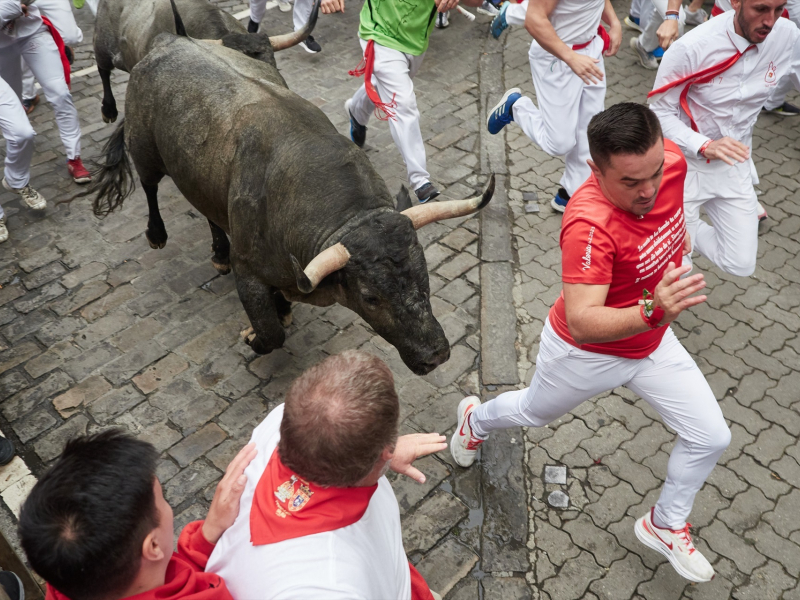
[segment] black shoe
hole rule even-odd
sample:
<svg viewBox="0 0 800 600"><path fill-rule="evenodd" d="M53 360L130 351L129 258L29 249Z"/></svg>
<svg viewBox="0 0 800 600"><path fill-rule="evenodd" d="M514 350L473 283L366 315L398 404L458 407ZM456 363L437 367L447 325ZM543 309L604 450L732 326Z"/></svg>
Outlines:
<svg viewBox="0 0 800 600"><path fill-rule="evenodd" d="M570 196L563 187L560 187L555 197L551 201L551 207L557 211L563 213L565 210L568 202L570 198Z"/></svg>
<svg viewBox="0 0 800 600"><path fill-rule="evenodd" d="M15 454L15 449L14 445L11 441L4 437L0 437L0 466L3 466L9 463L14 458Z"/></svg>
<svg viewBox="0 0 800 600"><path fill-rule="evenodd" d="M247 28L248 33L257 33L259 28L259 23L254 22L251 18L249 20Z"/></svg>
<svg viewBox="0 0 800 600"><path fill-rule="evenodd" d="M68 46L65 46L64 49L66 58L67 58L69 64L73 66L74 60L74 56L72 48Z"/></svg>
<svg viewBox="0 0 800 600"><path fill-rule="evenodd" d="M420 203L425 203L437 197L440 193L438 189L430 182L427 182L415 191L415 193Z"/></svg>
<svg viewBox="0 0 800 600"><path fill-rule="evenodd" d="M309 53L319 53L322 49L320 45L313 37L314 36L309 35L304 42L300 42L299 45Z"/></svg>
<svg viewBox="0 0 800 600"><path fill-rule="evenodd" d="M367 127L358 123L352 114L350 107L353 99L348 99L345 103L345 107L350 123L350 136L352 140L358 147L363 148L365 142L367 131Z"/></svg>
<svg viewBox="0 0 800 600"><path fill-rule="evenodd" d="M0 571L0 586L5 592L10 600L24 600L25 597L23 584L17 575L10 571Z"/></svg>

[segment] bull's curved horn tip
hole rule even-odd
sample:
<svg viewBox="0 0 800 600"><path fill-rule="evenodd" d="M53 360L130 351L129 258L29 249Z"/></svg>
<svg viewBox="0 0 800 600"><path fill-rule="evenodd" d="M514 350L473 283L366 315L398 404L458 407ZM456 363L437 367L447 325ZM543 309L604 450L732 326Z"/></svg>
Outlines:
<svg viewBox="0 0 800 600"><path fill-rule="evenodd" d="M478 207L478 211L482 209L491 201L495 190L495 173L491 173L490 177L482 195L481 201Z"/></svg>

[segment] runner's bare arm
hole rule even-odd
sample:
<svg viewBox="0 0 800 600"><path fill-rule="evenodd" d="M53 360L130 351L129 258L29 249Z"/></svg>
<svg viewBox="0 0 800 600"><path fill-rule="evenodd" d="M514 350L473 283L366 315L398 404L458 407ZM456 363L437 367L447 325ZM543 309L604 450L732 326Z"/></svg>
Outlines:
<svg viewBox="0 0 800 600"><path fill-rule="evenodd" d="M605 56L615 56L617 53L620 47L622 39L622 28L612 5L611 0L606 0L604 10L601 18L609 27L609 36L611 41L609 48L605 53Z"/></svg>
<svg viewBox="0 0 800 600"><path fill-rule="evenodd" d="M642 318L639 305L623 308L604 307L609 285L574 284L564 283L563 288L566 318L569 331L577 344L593 344L617 341L647 331L649 327ZM688 266L675 267L674 263L669 263L665 275L653 292L654 306L662 308L665 313L660 325L672 322L683 310L707 300L705 295L691 296L706 287L702 273L679 279L692 268Z"/></svg>
<svg viewBox="0 0 800 600"><path fill-rule="evenodd" d="M597 65L598 60L576 52L559 38L548 17L557 4L559 0L537 0L529 3L525 20L525 26L527 30L543 49L564 62L587 84L597 83L603 79L603 73Z"/></svg>
<svg viewBox="0 0 800 600"><path fill-rule="evenodd" d="M661 47L665 50L679 37L679 21L675 19L665 19L659 27L657 31L657 36ZM663 17L666 12L679 12L681 7L681 0L668 0L665 11L662 7L663 0L660 0L656 6Z"/></svg>

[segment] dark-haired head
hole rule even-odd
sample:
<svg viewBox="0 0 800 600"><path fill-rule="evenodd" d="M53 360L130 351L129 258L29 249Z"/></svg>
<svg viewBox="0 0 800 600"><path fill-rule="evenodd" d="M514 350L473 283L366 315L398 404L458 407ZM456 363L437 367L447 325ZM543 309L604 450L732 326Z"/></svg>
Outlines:
<svg viewBox="0 0 800 600"><path fill-rule="evenodd" d="M591 158L589 165L607 199L620 208L638 215L646 214L653 208L663 174L664 155L663 134L658 118L647 106L634 103L621 103L612 106L594 116L588 126L588 139Z"/></svg>
<svg viewBox="0 0 800 600"><path fill-rule="evenodd" d="M61 456L36 484L22 507L19 528L22 546L32 566L51 586L72 600L101 600L124 595L139 578L143 567L152 571L165 570L172 552L172 513L165 501L155 474L158 454L151 444L137 440L117 429L70 440Z"/></svg>

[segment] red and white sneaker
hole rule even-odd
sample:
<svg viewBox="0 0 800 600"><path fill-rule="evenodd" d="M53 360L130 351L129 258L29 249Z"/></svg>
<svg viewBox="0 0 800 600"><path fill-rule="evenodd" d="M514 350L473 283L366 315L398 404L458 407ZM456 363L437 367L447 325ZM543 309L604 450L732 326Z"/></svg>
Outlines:
<svg viewBox="0 0 800 600"><path fill-rule="evenodd" d="M91 182L92 178L90 173L84 166L79 155L73 159L67 161L68 170L74 181L76 183L82 184Z"/></svg>
<svg viewBox="0 0 800 600"><path fill-rule="evenodd" d="M483 441L473 435L469 421L469 416L481 403L478 397L474 396L470 396L465 398L459 403L457 411L458 417L457 427L450 441L450 448L451 454L457 464L463 467L468 467L474 463L479 448Z"/></svg>
<svg viewBox="0 0 800 600"><path fill-rule="evenodd" d="M689 530L690 523L680 530L672 530L655 526L652 519L654 507L649 512L636 521L634 529L637 537L642 543L659 552L667 558L679 575L693 582L707 582L713 579L715 574L713 568L707 560L694 546Z"/></svg>
<svg viewBox="0 0 800 600"><path fill-rule="evenodd" d="M762 221L766 220L768 216L767 213L766 209L759 203L757 203L757 207L758 217L759 222Z"/></svg>

